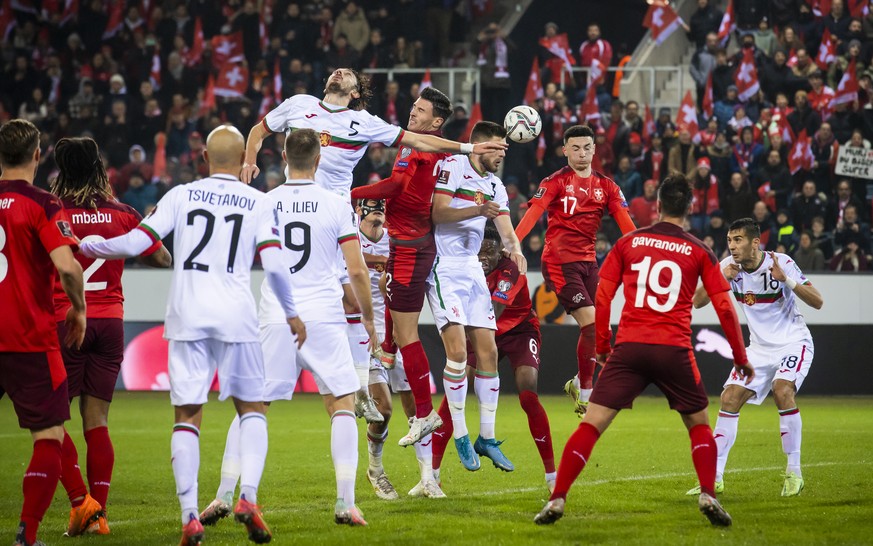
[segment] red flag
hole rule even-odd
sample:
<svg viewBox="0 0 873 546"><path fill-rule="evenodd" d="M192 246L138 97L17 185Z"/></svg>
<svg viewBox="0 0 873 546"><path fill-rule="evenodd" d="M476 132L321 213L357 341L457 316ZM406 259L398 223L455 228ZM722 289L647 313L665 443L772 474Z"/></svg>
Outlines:
<svg viewBox="0 0 873 546"><path fill-rule="evenodd" d="M650 30L652 39L659 45L663 43L669 36L683 24L682 20L671 6L665 2L655 2L650 5L642 25Z"/></svg>
<svg viewBox="0 0 873 546"><path fill-rule="evenodd" d="M472 0L472 14L474 18L478 18L483 17L491 13L493 9L493 0Z"/></svg>
<svg viewBox="0 0 873 546"><path fill-rule="evenodd" d="M279 57L277 56L274 63L273 86L273 91L276 104L280 104L283 100L283 81L281 72L280 68Z"/></svg>
<svg viewBox="0 0 873 546"><path fill-rule="evenodd" d="M543 98L544 94L542 83L540 77L540 68L538 58L535 56L533 60L532 66L529 78L524 97L524 104L531 106L534 105L537 100Z"/></svg>
<svg viewBox="0 0 873 546"><path fill-rule="evenodd" d="M587 75L587 86L598 86L605 80L606 72L606 66L603 62L596 58L593 58Z"/></svg>
<svg viewBox="0 0 873 546"><path fill-rule="evenodd" d="M709 73L705 87L703 100L702 102L703 112L708 121L711 117L712 118L714 110L713 109L714 104L713 95L712 76L712 72Z"/></svg>
<svg viewBox="0 0 873 546"><path fill-rule="evenodd" d="M156 47L153 54L150 72L149 79L155 91L159 90L161 87L161 61L158 48Z"/></svg>
<svg viewBox="0 0 873 546"><path fill-rule="evenodd" d="M204 95L200 105L199 113L202 117L207 114L216 107L215 90L215 83L214 76L210 73Z"/></svg>
<svg viewBox="0 0 873 546"><path fill-rule="evenodd" d="M836 60L836 45L828 28L825 27L815 61L819 68L824 71L828 70L830 64Z"/></svg>
<svg viewBox="0 0 873 546"><path fill-rule="evenodd" d="M576 64L575 59L569 46L568 38L566 33L561 33L550 38L546 37L542 37L539 41L540 45L546 48L554 55L562 60L565 68L568 72L572 72L572 66Z"/></svg>
<svg viewBox="0 0 873 546"><path fill-rule="evenodd" d="M423 77L420 83L419 89L419 93L425 89L432 86L432 84L430 68L427 68Z"/></svg>
<svg viewBox="0 0 873 546"><path fill-rule="evenodd" d="M809 4L812 9L812 11L816 18L819 19L831 13L831 0L807 0L807 4Z"/></svg>
<svg viewBox="0 0 873 546"><path fill-rule="evenodd" d="M2 35L0 35L0 41L6 42L12 30L16 25L15 18L10 4L10 0L3 0L0 3L0 29L4 29Z"/></svg>
<svg viewBox="0 0 873 546"><path fill-rule="evenodd" d="M112 2L111 10L108 23L102 37L105 40L113 37L123 27L124 21L123 11L126 3L118 0L117 2Z"/></svg>
<svg viewBox="0 0 873 546"><path fill-rule="evenodd" d="M259 35L261 48L264 52L268 50L270 42L270 39L265 22L263 12L259 16Z"/></svg>
<svg viewBox="0 0 873 546"><path fill-rule="evenodd" d="M779 115L775 120L780 131L783 141L789 144L795 142L796 138L792 129L789 123L786 116Z"/></svg>
<svg viewBox="0 0 873 546"><path fill-rule="evenodd" d="M215 83L214 92L215 96L228 97L239 97L243 96L248 88L249 82L249 71L244 65L236 63L228 63L223 66L219 72L219 76Z"/></svg>
<svg viewBox="0 0 873 546"><path fill-rule="evenodd" d="M815 159L811 149L810 140L807 134L805 127L797 137L796 141L792 147L791 151L788 158L789 167L791 174L795 174L800 170L812 170Z"/></svg>
<svg viewBox="0 0 873 546"><path fill-rule="evenodd" d="M241 31L227 35L218 35L211 38L212 49L213 51L212 60L215 68L220 69L224 64L238 62L244 60L243 51L243 39Z"/></svg>
<svg viewBox="0 0 873 546"><path fill-rule="evenodd" d="M166 155L166 136L164 132L159 132L155 137L155 154L153 162L153 172L152 181L155 182L159 181L165 176L167 164Z"/></svg>
<svg viewBox="0 0 873 546"><path fill-rule="evenodd" d="M204 37L201 18L197 17L195 20L194 33L191 47L187 54L185 61L187 66L193 66L199 63L201 59L204 47Z"/></svg>
<svg viewBox="0 0 873 546"><path fill-rule="evenodd" d="M642 135L644 142L647 147L651 145L651 139L656 133L657 129L650 106L646 103L645 108L645 117L643 127Z"/></svg>
<svg viewBox="0 0 873 546"><path fill-rule="evenodd" d="M696 106L690 90L688 90L685 95L678 112L676 125L679 131L688 130L693 138L699 131Z"/></svg>
<svg viewBox="0 0 873 546"><path fill-rule="evenodd" d="M734 80L738 90L738 97L741 102L746 102L759 91L760 87L754 57L753 49L745 49L743 55L743 59L734 76Z"/></svg>
<svg viewBox="0 0 873 546"><path fill-rule="evenodd" d="M538 138L538 142L536 152L536 156L538 164L541 164L544 160L547 149L545 138L542 132Z"/></svg>
<svg viewBox="0 0 873 546"><path fill-rule="evenodd" d="M473 103L467 125L463 134L460 139L461 142L468 142L474 126L483 119L480 103Z"/></svg>
<svg viewBox="0 0 873 546"><path fill-rule="evenodd" d="M859 84L856 75L856 58L853 58L845 71L835 92L835 95L830 104L833 106L840 104L855 102L858 98Z"/></svg>
<svg viewBox="0 0 873 546"><path fill-rule="evenodd" d="M868 15L869 11L869 0L849 0L848 4L851 17L862 19Z"/></svg>
<svg viewBox="0 0 873 546"><path fill-rule="evenodd" d="M74 16L78 14L79 10L79 0L65 0L64 10L62 14L59 26L63 26L73 19Z"/></svg>
<svg viewBox="0 0 873 546"><path fill-rule="evenodd" d="M581 104L579 112L579 121L588 125L590 121L598 121L601 117L596 96L596 87L592 85L587 88L584 102Z"/></svg>
<svg viewBox="0 0 873 546"><path fill-rule="evenodd" d="M729 0L718 30L718 38L722 47L726 47L731 35L736 28L736 21L733 4L733 0Z"/></svg>
<svg viewBox="0 0 873 546"><path fill-rule="evenodd" d="M258 115L258 119L263 119L273 108L276 103L271 88L267 84L262 87L263 96L260 105Z"/></svg>

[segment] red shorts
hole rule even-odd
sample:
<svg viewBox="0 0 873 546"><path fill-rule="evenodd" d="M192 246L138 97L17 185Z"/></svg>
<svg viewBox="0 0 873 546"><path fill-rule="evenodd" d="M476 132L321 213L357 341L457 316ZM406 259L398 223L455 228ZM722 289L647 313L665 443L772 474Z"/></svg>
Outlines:
<svg viewBox="0 0 873 546"><path fill-rule="evenodd" d="M556 293L560 303L568 314L577 309L594 305L594 300L599 280L598 267L597 262L574 262L559 264L543 261L542 266L542 273L549 288Z"/></svg>
<svg viewBox="0 0 873 546"><path fill-rule="evenodd" d="M5 392L9 395L19 420L19 426L25 429L38 430L60 425L65 421L70 419L69 404L66 376L60 351L26 353L0 352L0 397Z"/></svg>
<svg viewBox="0 0 873 546"><path fill-rule="evenodd" d="M427 279L433 266L436 255L436 247L433 234L429 234L419 240L413 241L399 241L391 238L389 245L390 251L386 267L387 276L386 293L386 304L388 309L399 312L412 312L419 313L422 309L427 291Z"/></svg>
<svg viewBox="0 0 873 546"><path fill-rule="evenodd" d="M70 399L84 394L111 402L123 358L124 346L124 328L122 319L106 318L89 318L83 344L80 350L63 347L61 350L68 377L68 390ZM63 339L67 329L62 321L57 326L59 339Z"/></svg>
<svg viewBox="0 0 873 546"><path fill-rule="evenodd" d="M540 353L541 337L539 327L525 320L507 332L496 337L496 343L498 351L498 362L507 356L513 370L523 366L529 366L538 370L540 365ZM476 369L476 357L471 345L468 341L467 348L467 365Z"/></svg>
<svg viewBox="0 0 873 546"><path fill-rule="evenodd" d="M671 408L683 414L690 414L708 408L708 399L696 363L692 349L678 346L626 342L617 345L600 374L590 398L591 402L617 410L631 408L635 398L639 396L648 385L653 383L665 394Z"/></svg>

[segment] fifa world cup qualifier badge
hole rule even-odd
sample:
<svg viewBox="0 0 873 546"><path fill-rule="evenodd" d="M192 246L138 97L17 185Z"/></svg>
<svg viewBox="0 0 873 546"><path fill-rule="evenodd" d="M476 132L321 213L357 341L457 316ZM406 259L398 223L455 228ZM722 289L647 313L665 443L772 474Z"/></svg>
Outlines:
<svg viewBox="0 0 873 546"><path fill-rule="evenodd" d="M440 184L447 184L449 180L450 174L448 170L442 170L439 175L437 181Z"/></svg>
<svg viewBox="0 0 873 546"><path fill-rule="evenodd" d="M63 237L73 237L73 233L70 224L66 221L60 221L56 222L58 228L60 232Z"/></svg>

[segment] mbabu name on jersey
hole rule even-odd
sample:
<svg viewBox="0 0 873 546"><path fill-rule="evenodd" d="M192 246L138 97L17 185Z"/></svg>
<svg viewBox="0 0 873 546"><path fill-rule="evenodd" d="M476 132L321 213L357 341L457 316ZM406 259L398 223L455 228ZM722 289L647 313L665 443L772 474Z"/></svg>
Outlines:
<svg viewBox="0 0 873 546"><path fill-rule="evenodd" d="M112 214L108 212L97 211L93 213L85 212L72 214L72 223L78 225L88 224L113 223Z"/></svg>

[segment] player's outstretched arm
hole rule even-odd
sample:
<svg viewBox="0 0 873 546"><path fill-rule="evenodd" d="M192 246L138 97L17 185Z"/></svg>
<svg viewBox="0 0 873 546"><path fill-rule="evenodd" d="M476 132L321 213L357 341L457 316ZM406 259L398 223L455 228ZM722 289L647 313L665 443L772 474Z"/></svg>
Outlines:
<svg viewBox="0 0 873 546"><path fill-rule="evenodd" d="M148 266L156 268L170 268L172 265L172 256L165 246L161 243L157 243L157 249L153 252L140 255L137 260L141 263Z"/></svg>
<svg viewBox="0 0 873 546"><path fill-rule="evenodd" d="M262 246L259 253L264 271L269 284L276 296L282 308L292 332L296 337L298 350L303 345L307 336L305 325L299 317L295 309L290 281L283 258L281 249L277 242L268 246Z"/></svg>
<svg viewBox="0 0 873 546"><path fill-rule="evenodd" d="M635 230L636 227L628 212L626 208L619 208L614 214L614 219L619 227L623 235Z"/></svg>
<svg viewBox="0 0 873 546"><path fill-rule="evenodd" d="M419 134L408 131L404 131L401 140L402 144L423 152L436 152L472 154L470 153L483 154L494 151L503 150L508 149L508 144L501 142L496 142L492 141L475 143L475 144L462 143L441 138L434 135Z"/></svg>
<svg viewBox="0 0 873 546"><path fill-rule="evenodd" d="M372 355L377 349L379 344L374 325L374 315L369 275L367 267L363 257L358 239L354 238L341 243L341 249L345 260L352 289L362 313L362 322L369 336L369 350Z"/></svg>
<svg viewBox="0 0 873 546"><path fill-rule="evenodd" d="M800 298L803 302L817 310L823 306L823 299L819 291L810 283L799 284L796 280L786 275L773 251L769 252L773 264L770 268L772 278L780 282L782 282Z"/></svg>
<svg viewBox="0 0 873 546"><path fill-rule="evenodd" d="M104 241L82 242L79 249L80 253L89 258L118 259L124 259L140 255L153 245L154 241L144 230L137 228L124 235L112 238Z"/></svg>
<svg viewBox="0 0 873 546"><path fill-rule="evenodd" d="M356 200L361 199L388 199L396 197L402 192L404 185L404 180L395 174L376 183L352 189L351 194L352 199Z"/></svg>
<svg viewBox="0 0 873 546"><path fill-rule="evenodd" d="M83 269L76 259L70 246L64 245L56 248L50 252L50 257L59 274L59 278L63 289L71 303L71 307L67 312L65 322L68 331L63 342L68 347L80 348L84 340L86 325L86 306L84 292Z"/></svg>
<svg viewBox="0 0 873 546"><path fill-rule="evenodd" d="M498 215L500 211L499 205L494 201L487 201L481 205L459 208L454 208L450 206L452 196L438 191L433 195L432 220L434 224L453 223L462 221L481 216L491 219L495 219Z"/></svg>
<svg viewBox="0 0 873 546"><path fill-rule="evenodd" d="M516 236L519 241L524 240L542 215L546 210L543 206L538 203L533 203L529 208L515 230Z"/></svg>
<svg viewBox="0 0 873 546"><path fill-rule="evenodd" d="M262 122L258 122L250 131L246 143L244 161L240 176L241 181L249 185L253 179L258 176L260 171L256 164L257 156L262 145L263 140L270 134Z"/></svg>
<svg viewBox="0 0 873 546"><path fill-rule="evenodd" d="M512 227L511 221L507 213L494 218L495 227L500 235L505 249L509 254L510 259L519 267L520 274L524 275L527 271L527 262L521 251L521 245Z"/></svg>

